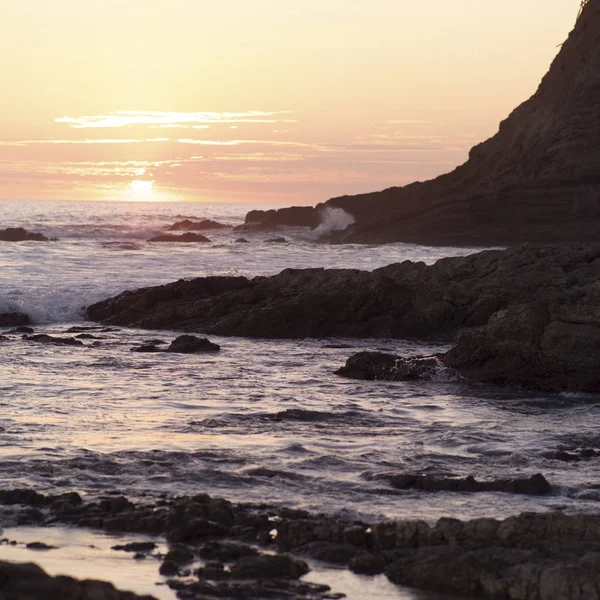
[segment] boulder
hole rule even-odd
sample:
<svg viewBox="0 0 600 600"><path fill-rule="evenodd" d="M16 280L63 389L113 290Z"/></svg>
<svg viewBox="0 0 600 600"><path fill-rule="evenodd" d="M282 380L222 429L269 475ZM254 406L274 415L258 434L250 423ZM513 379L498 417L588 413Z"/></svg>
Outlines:
<svg viewBox="0 0 600 600"><path fill-rule="evenodd" d="M180 335L169 346L165 352L176 353L180 353L189 354L193 353L216 352L220 351L220 346L211 342L205 338L200 338L190 335Z"/></svg>
<svg viewBox="0 0 600 600"><path fill-rule="evenodd" d="M399 381L412 380L418 380L431 377L437 371L442 368L442 364L438 357L434 356L426 357L418 356L409 358L377 352L364 351L356 354L347 359L345 366L335 371L336 374L347 378L363 380Z"/></svg>

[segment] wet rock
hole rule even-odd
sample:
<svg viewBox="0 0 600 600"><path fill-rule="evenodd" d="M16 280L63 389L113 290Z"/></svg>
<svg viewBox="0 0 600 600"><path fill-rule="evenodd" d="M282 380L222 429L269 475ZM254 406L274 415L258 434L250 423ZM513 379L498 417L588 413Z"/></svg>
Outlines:
<svg viewBox="0 0 600 600"><path fill-rule="evenodd" d="M419 475L409 475L379 474L372 478L387 480L395 489L414 489L426 491L473 492L501 492L528 495L547 495L552 493L552 487L541 474L536 474L528 478L503 479L485 482L480 482L470 476L463 479L457 478L434 477Z"/></svg>
<svg viewBox="0 0 600 600"><path fill-rule="evenodd" d="M160 348L153 344L143 344L143 345L135 347L133 347L129 350L132 352L144 353L148 353L163 352Z"/></svg>
<svg viewBox="0 0 600 600"><path fill-rule="evenodd" d="M133 542L123 545L117 545L112 547L113 550L129 552L137 553L140 552L150 552L158 546L153 542Z"/></svg>
<svg viewBox="0 0 600 600"><path fill-rule="evenodd" d="M362 575L377 575L383 572L386 565L385 560L381 557L368 552L361 552L349 560L348 567L354 573Z"/></svg>
<svg viewBox="0 0 600 600"><path fill-rule="evenodd" d="M288 555L283 554L272 555L244 556L237 560L231 567L231 577L237 579L298 579L309 571L308 565L304 561Z"/></svg>
<svg viewBox="0 0 600 600"><path fill-rule="evenodd" d="M94 340L98 339L96 335L95 337L93 334L84 333L80 333L82 334L74 335L75 339L90 339Z"/></svg>
<svg viewBox="0 0 600 600"><path fill-rule="evenodd" d="M250 242L247 239L243 238L237 238L235 241L235 243L246 244Z"/></svg>
<svg viewBox="0 0 600 600"><path fill-rule="evenodd" d="M56 546L46 544L46 543L38 541L34 542L31 542L26 544L26 548L31 550L44 551L55 549L56 549Z"/></svg>
<svg viewBox="0 0 600 600"><path fill-rule="evenodd" d="M10 312L6 313L0 313L0 327L21 326L25 326L30 324L30 320L28 315L23 313L17 312Z"/></svg>
<svg viewBox="0 0 600 600"><path fill-rule="evenodd" d="M208 560L217 560L223 562L232 562L244 556L254 556L258 555L258 550L251 546L237 542L227 541L213 541L208 542L197 548L197 553L199 557Z"/></svg>
<svg viewBox="0 0 600 600"><path fill-rule="evenodd" d="M345 366L334 372L343 377L362 380L403 381L430 378L444 366L437 356L424 357L420 356L406 358L399 356L377 352L364 351L356 354L347 359Z"/></svg>
<svg viewBox="0 0 600 600"><path fill-rule="evenodd" d="M217 538L225 536L228 532L228 528L219 523L202 518L193 518L188 523L170 528L167 533L167 538L170 543L191 543L203 541L208 538Z"/></svg>
<svg viewBox="0 0 600 600"><path fill-rule="evenodd" d="M0 241L16 242L25 241L49 241L49 238L40 233L34 233L26 231L24 228L7 228L0 231Z"/></svg>
<svg viewBox="0 0 600 600"><path fill-rule="evenodd" d="M83 346L84 344L80 341L74 338L70 337L60 337L43 334L36 334L38 335L33 335L23 336L25 340L49 345L66 346Z"/></svg>
<svg viewBox="0 0 600 600"><path fill-rule="evenodd" d="M132 509L135 506L128 499L123 496L118 496L113 498L105 498L100 501L99 505L99 509L101 512L115 514L113 513L118 513Z"/></svg>
<svg viewBox="0 0 600 600"><path fill-rule="evenodd" d="M175 544L170 547L168 552L163 559L166 561L170 561L178 565L186 565L192 563L194 559L194 554L187 546L179 544Z"/></svg>
<svg viewBox="0 0 600 600"><path fill-rule="evenodd" d="M189 335L181 335L176 338L169 346L166 351L173 353L182 353L189 354L193 353L214 352L220 351L220 346L211 342L207 339Z"/></svg>
<svg viewBox="0 0 600 600"><path fill-rule="evenodd" d="M277 238L272 238L265 240L265 243L286 244L289 242L284 238L285 237L275 237Z"/></svg>
<svg viewBox="0 0 600 600"><path fill-rule="evenodd" d="M0 562L0 575L1 589L0 594L3 600L144 600L155 600L150 596L139 596L130 592L119 592L111 583L89 580L81 581L65 576L51 577L35 564L16 564L4 562Z"/></svg>
<svg viewBox="0 0 600 600"><path fill-rule="evenodd" d="M146 241L156 243L156 242L169 243L207 243L212 241L205 236L201 234L197 234L189 232L181 235L175 235L167 234L156 236Z"/></svg>
<svg viewBox="0 0 600 600"><path fill-rule="evenodd" d="M185 219L175 223L168 228L169 231L195 231L215 229L227 229L231 227L209 219L205 219L200 221L193 221L190 219Z"/></svg>
<svg viewBox="0 0 600 600"><path fill-rule="evenodd" d="M170 559L165 558L161 565L159 569L159 573L164 576L174 576L178 574L180 569L178 563Z"/></svg>
<svg viewBox="0 0 600 600"><path fill-rule="evenodd" d="M6 334L32 334L34 333L34 329L30 327L26 326L20 326L6 332Z"/></svg>
<svg viewBox="0 0 600 600"><path fill-rule="evenodd" d="M252 225L266 228L279 226L300 227L309 227L312 229L318 227L321 221L321 216L313 207L297 206L279 209L263 210L253 210L247 213L245 220L245 225L250 226Z"/></svg>
<svg viewBox="0 0 600 600"><path fill-rule="evenodd" d="M301 555L332 564L339 565L347 565L350 560L357 554L357 549L354 545L336 542L322 541L314 541L295 549L295 552Z"/></svg>

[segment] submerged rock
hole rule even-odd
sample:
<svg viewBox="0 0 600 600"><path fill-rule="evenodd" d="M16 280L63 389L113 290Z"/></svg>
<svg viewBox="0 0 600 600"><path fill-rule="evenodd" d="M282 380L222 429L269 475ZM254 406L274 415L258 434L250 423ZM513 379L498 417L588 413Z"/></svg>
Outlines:
<svg viewBox="0 0 600 600"><path fill-rule="evenodd" d="M169 231L196 231L214 229L224 229L231 227L209 219L205 219L200 221L193 221L190 219L185 219L175 223L168 228Z"/></svg>
<svg viewBox="0 0 600 600"><path fill-rule="evenodd" d="M201 234L189 233L185 233L181 235L175 235L167 234L156 236L148 240L148 242L181 243L207 243L212 241L205 236Z"/></svg>
<svg viewBox="0 0 600 600"><path fill-rule="evenodd" d="M49 238L40 233L29 232L23 228L7 228L0 231L0 241L18 242L21 241L49 241Z"/></svg>
<svg viewBox="0 0 600 600"><path fill-rule="evenodd" d="M62 346L85 346L80 340L70 337L59 337L43 334L37 334L35 335L28 335L23 337L25 340L44 344Z"/></svg>

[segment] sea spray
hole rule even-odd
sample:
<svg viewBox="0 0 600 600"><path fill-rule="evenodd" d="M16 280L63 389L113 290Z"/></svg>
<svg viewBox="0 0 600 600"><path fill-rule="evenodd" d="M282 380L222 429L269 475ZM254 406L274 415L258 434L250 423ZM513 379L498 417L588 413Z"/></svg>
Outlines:
<svg viewBox="0 0 600 600"><path fill-rule="evenodd" d="M351 214L340 208L326 207L322 212L321 221L320 225L313 231L311 237L318 238L333 231L344 230L355 222L354 218Z"/></svg>

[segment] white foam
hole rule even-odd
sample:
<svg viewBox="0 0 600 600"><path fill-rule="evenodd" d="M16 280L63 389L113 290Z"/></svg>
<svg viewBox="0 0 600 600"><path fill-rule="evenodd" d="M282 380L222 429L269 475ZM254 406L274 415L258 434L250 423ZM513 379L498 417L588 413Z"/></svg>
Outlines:
<svg viewBox="0 0 600 600"><path fill-rule="evenodd" d="M322 214L320 225L312 232L315 238L320 237L334 231L344 230L355 222L354 216L340 208L327 207Z"/></svg>

